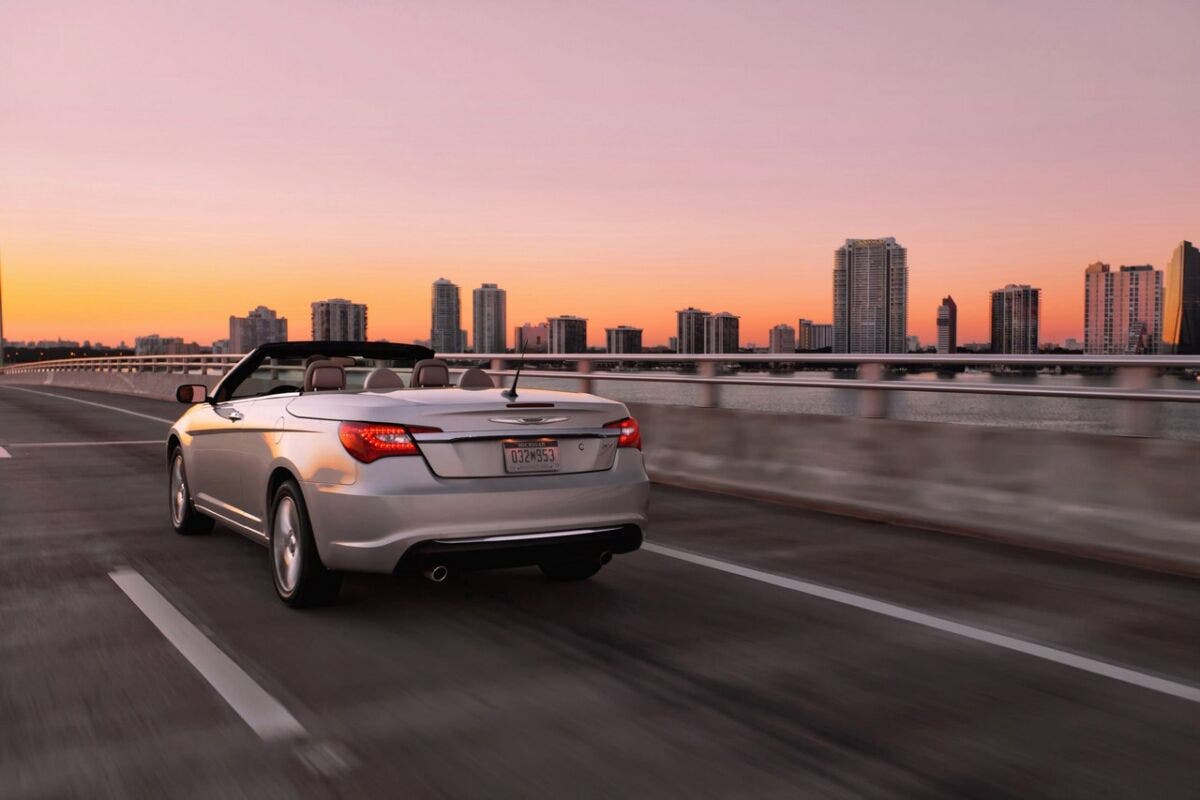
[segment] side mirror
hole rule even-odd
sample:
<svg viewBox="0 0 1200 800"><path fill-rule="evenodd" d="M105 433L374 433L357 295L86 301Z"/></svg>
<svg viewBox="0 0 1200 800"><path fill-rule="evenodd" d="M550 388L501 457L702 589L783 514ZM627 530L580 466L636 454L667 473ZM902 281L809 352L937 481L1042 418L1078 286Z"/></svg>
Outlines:
<svg viewBox="0 0 1200 800"><path fill-rule="evenodd" d="M178 402L188 404L194 404L206 402L208 398L207 393L207 386L200 384L185 384L178 387L176 391L176 398Z"/></svg>

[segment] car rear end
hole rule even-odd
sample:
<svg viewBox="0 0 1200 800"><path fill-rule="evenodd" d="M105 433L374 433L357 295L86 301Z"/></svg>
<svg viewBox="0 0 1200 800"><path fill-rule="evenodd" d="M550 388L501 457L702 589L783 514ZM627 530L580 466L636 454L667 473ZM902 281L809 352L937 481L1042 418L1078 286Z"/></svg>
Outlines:
<svg viewBox="0 0 1200 800"><path fill-rule="evenodd" d="M355 480L348 484L316 484L305 488L322 559L330 568L376 572L441 565L454 569L472 569L545 563L549 560L602 559L640 547L648 500L648 483L642 458L640 430L623 404L587 395L525 389L517 401L510 401L498 391L468 392L456 389L398 391L386 396L392 403L344 395L338 426L339 441L357 463ZM292 407L293 414L314 413L314 408Z"/></svg>

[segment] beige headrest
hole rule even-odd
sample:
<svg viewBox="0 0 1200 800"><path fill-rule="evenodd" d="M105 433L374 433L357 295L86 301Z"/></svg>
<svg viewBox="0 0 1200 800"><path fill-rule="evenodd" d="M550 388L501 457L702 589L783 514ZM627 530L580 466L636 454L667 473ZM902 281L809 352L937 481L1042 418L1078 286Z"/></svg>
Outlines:
<svg viewBox="0 0 1200 800"><path fill-rule="evenodd" d="M341 363L331 360L313 362L307 366L304 381L304 391L317 391L340 390L345 389L346 379L344 368Z"/></svg>
<svg viewBox="0 0 1200 800"><path fill-rule="evenodd" d="M412 386L424 388L445 387L450 385L449 367L445 361L440 359L425 359L417 362L413 369Z"/></svg>
<svg viewBox="0 0 1200 800"><path fill-rule="evenodd" d="M457 386L463 389L474 390L496 388L493 379L486 372L479 368L472 367L464 371L459 378Z"/></svg>
<svg viewBox="0 0 1200 800"><path fill-rule="evenodd" d="M390 369L384 368L378 368L369 373L364 383L364 389L377 391L404 388L405 384L403 380L397 373Z"/></svg>

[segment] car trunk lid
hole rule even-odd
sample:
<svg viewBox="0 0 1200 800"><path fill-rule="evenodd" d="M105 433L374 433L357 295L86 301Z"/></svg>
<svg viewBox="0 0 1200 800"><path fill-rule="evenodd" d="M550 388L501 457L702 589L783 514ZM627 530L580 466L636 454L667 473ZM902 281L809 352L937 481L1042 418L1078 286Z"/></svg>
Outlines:
<svg viewBox="0 0 1200 800"><path fill-rule="evenodd" d="M289 403L289 413L302 417L399 424L440 429L436 432L413 434L432 472L442 478L459 478L569 474L610 469L616 456L618 431L603 426L629 415L624 404L589 395L529 389L521 390L516 400L508 400L499 390L409 389L382 393L334 393L305 395Z"/></svg>

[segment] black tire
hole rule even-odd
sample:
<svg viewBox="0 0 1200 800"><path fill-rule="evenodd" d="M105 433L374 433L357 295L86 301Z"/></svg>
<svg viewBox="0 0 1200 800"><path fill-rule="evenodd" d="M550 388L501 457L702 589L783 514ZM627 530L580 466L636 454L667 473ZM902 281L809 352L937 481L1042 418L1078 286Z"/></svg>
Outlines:
<svg viewBox="0 0 1200 800"><path fill-rule="evenodd" d="M591 559L553 562L540 564L539 568L548 579L558 582L566 582L586 580L599 572L603 564L599 557Z"/></svg>
<svg viewBox="0 0 1200 800"><path fill-rule="evenodd" d="M185 535L203 534L212 531L215 525L215 520L197 511L193 504L181 447L177 446L172 450L168 465L168 496L170 516L173 528L178 534Z"/></svg>
<svg viewBox="0 0 1200 800"><path fill-rule="evenodd" d="M313 537L312 528L300 488L294 480L286 480L277 489L271 502L269 560L274 584L278 596L284 603L294 608L316 607L333 603L339 594L342 582L342 574L326 568L321 560Z"/></svg>

